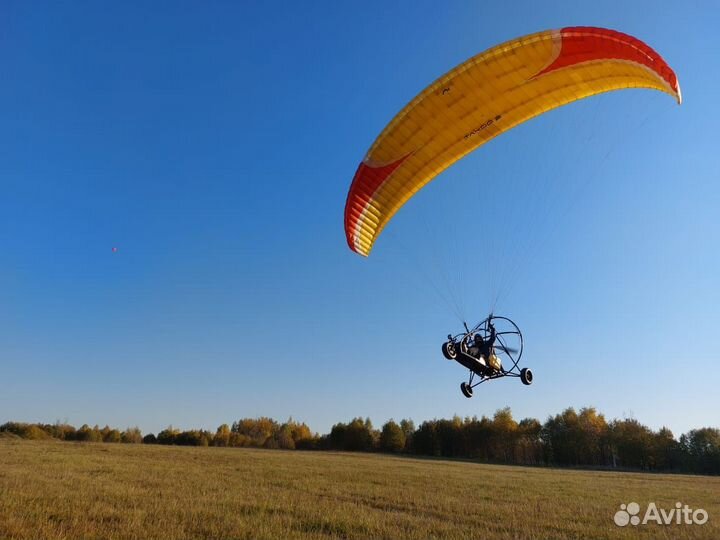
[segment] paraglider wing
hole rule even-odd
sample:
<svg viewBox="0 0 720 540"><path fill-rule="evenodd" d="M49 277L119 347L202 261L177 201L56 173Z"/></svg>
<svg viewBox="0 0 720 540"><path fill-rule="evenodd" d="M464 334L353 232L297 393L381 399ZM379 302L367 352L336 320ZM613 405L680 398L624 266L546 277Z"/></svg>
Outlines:
<svg viewBox="0 0 720 540"><path fill-rule="evenodd" d="M448 167L489 140L530 119L552 109L595 94L626 88L647 88L665 92L681 102L680 89L676 75L658 53L637 38L612 30L588 27L570 27L528 35L494 47L466 61L437 80L410 102L385 128L372 145L356 172L348 194L345 210L345 231L348 244L353 251L365 256L369 254L377 237L393 216L414 194Z"/></svg>

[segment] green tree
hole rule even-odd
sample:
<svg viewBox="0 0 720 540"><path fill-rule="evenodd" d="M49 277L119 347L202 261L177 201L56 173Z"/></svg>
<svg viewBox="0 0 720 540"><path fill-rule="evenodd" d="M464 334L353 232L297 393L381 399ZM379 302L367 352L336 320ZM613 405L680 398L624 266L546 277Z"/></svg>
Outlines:
<svg viewBox="0 0 720 540"><path fill-rule="evenodd" d="M543 447L540 435L542 426L538 420L533 418L525 418L518 423L518 447L516 451L517 462L525 464L540 464L543 460Z"/></svg>
<svg viewBox="0 0 720 540"><path fill-rule="evenodd" d="M518 436L518 424L514 419L510 408L506 407L496 411L494 415L492 423L494 443L494 459L507 463L515 462L515 449Z"/></svg>
<svg viewBox="0 0 720 540"><path fill-rule="evenodd" d="M277 447L281 449L294 450L295 448L295 441L293 435L292 427L286 423L281 426L278 431L275 438L277 442Z"/></svg>
<svg viewBox="0 0 720 540"><path fill-rule="evenodd" d="M338 450L344 450L346 445L347 424L342 423L337 423L332 426L330 434L326 438L328 447L329 449Z"/></svg>
<svg viewBox="0 0 720 540"><path fill-rule="evenodd" d="M654 469L661 470L674 470L679 468L681 464L681 449L679 444L675 439L671 430L663 426L657 433L653 434L652 449L652 464Z"/></svg>
<svg viewBox="0 0 720 540"><path fill-rule="evenodd" d="M86 423L76 432L76 440L86 442L102 442L102 435L100 431L97 426L90 428Z"/></svg>
<svg viewBox="0 0 720 540"><path fill-rule="evenodd" d="M233 423L231 431L244 437L238 440L243 440L243 446L248 445L259 447L263 447L267 446L268 440L275 436L279 428L279 424L271 418L263 417L255 419L246 418Z"/></svg>
<svg viewBox="0 0 720 540"><path fill-rule="evenodd" d="M379 444L382 451L395 453L404 451L406 440L405 432L395 421L391 419L385 424L384 424L381 432Z"/></svg>
<svg viewBox="0 0 720 540"><path fill-rule="evenodd" d="M414 423L411 419L404 419L400 421L400 426L405 436L405 451L411 451L412 447L412 441L413 435L416 430Z"/></svg>
<svg viewBox="0 0 720 540"><path fill-rule="evenodd" d="M338 423L333 426L327 440L328 447L332 449L350 451L369 451L374 449L375 436L372 424L368 418L364 420L358 417L353 419L349 424Z"/></svg>
<svg viewBox="0 0 720 540"><path fill-rule="evenodd" d="M189 430L176 433L172 440L173 442L167 444L174 444L186 446L209 446L212 436L209 432L202 430Z"/></svg>
<svg viewBox="0 0 720 540"><path fill-rule="evenodd" d="M610 426L610 441L613 458L613 464L629 468L649 469L652 465L653 443L653 434L651 430L634 419L627 419L613 421Z"/></svg>
<svg viewBox="0 0 720 540"><path fill-rule="evenodd" d="M169 427L164 430L158 433L157 438L157 444L169 445L176 444L176 440L180 434L180 430L174 429L171 424Z"/></svg>
<svg viewBox="0 0 720 540"><path fill-rule="evenodd" d="M102 441L108 443L119 443L121 440L121 433L116 429L111 429L107 425L99 432L101 433Z"/></svg>
<svg viewBox="0 0 720 540"><path fill-rule="evenodd" d="M424 421L413 435L413 446L414 452L421 455L440 456L442 452L443 445L437 428L438 420Z"/></svg>
<svg viewBox="0 0 720 540"><path fill-rule="evenodd" d="M56 423L49 427L48 432L54 437L61 440L65 440L69 441L76 440L76 430L73 426L57 421Z"/></svg>
<svg viewBox="0 0 720 540"><path fill-rule="evenodd" d="M690 471L703 474L720 474L720 430L713 428L695 429L681 436L680 446L685 455L686 462L686 466Z"/></svg>
<svg viewBox="0 0 720 540"><path fill-rule="evenodd" d="M369 418L364 419L360 418L355 418L348 424L346 433L345 446L344 450L353 451L371 451L374 446L373 426Z"/></svg>

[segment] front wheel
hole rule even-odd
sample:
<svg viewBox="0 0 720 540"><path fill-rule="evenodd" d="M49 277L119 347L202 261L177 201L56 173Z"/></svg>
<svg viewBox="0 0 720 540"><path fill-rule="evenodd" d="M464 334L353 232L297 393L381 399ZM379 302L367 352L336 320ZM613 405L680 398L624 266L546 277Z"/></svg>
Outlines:
<svg viewBox="0 0 720 540"><path fill-rule="evenodd" d="M520 372L520 376L521 380L524 385L531 385L533 380L533 375L532 371L528 368L523 368Z"/></svg>
<svg viewBox="0 0 720 540"><path fill-rule="evenodd" d="M461 390L461 391L466 398L472 398L473 394L473 390L471 386L464 382L462 382L460 386Z"/></svg>
<svg viewBox="0 0 720 540"><path fill-rule="evenodd" d="M442 352L445 358L449 360L453 360L457 358L457 353L454 342L445 342L442 346Z"/></svg>

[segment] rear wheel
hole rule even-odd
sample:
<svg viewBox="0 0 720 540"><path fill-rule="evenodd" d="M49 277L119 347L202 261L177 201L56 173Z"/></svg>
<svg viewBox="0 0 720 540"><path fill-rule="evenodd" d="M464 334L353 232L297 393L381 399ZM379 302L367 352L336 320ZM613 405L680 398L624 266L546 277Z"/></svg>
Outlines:
<svg viewBox="0 0 720 540"><path fill-rule="evenodd" d="M470 398L473 396L473 390L471 386L464 382L462 382L460 386L461 390L461 391L465 397Z"/></svg>
<svg viewBox="0 0 720 540"><path fill-rule="evenodd" d="M532 371L528 368L523 368L520 372L520 376L521 380L524 385L531 385L533 380L533 375Z"/></svg>
<svg viewBox="0 0 720 540"><path fill-rule="evenodd" d="M445 358L449 360L453 360L457 358L457 353L454 342L445 342L442 346L442 352Z"/></svg>

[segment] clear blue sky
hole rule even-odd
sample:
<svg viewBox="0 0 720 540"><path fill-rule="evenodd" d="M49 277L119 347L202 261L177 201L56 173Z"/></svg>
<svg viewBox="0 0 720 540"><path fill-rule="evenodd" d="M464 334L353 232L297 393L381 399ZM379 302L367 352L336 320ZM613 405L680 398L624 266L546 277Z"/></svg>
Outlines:
<svg viewBox="0 0 720 540"><path fill-rule="evenodd" d="M720 11L714 2L595 2L515 3L509 2L273 2L226 2L4 2L0 14L0 366L0 420L138 425L147 432L168 426L214 428L245 416L295 417L320 432L360 414L376 421L489 414L509 404L517 417L544 417L565 407L594 405L610 417L632 415L654 428L667 424L677 435L693 427L720 424L717 369L720 347L719 106ZM504 135L442 175L400 212L367 260L347 250L342 225L344 201L355 167L376 135L402 106L440 74L491 45L531 32L570 25L606 26L638 36L659 51L678 74L685 101L679 108L668 95L645 91L618 92L564 108ZM518 321L526 336L525 364L533 368L537 382L527 389L514 379L483 385L469 401L458 392L466 370L441 358L440 344L460 323L423 277L430 255L450 270L449 286L464 296L465 318L481 319L491 306L491 274L517 275L495 308ZM482 255L484 236L492 236L498 255L490 261Z"/></svg>

